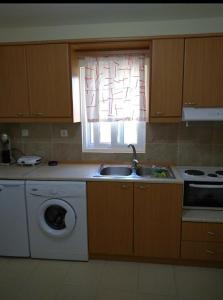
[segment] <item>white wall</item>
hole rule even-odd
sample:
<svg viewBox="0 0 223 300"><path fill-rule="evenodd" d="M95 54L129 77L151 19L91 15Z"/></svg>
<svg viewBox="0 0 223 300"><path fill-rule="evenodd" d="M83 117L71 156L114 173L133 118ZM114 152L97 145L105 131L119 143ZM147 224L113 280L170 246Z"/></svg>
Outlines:
<svg viewBox="0 0 223 300"><path fill-rule="evenodd" d="M203 33L216 33L223 32L223 18L209 18L207 19L190 19L184 20L164 21L142 22L114 23L96 24L74 25L43 27L12 28L0 28L0 42L38 41L51 40L74 39L99 38L114 37L126 37L167 35Z"/></svg>

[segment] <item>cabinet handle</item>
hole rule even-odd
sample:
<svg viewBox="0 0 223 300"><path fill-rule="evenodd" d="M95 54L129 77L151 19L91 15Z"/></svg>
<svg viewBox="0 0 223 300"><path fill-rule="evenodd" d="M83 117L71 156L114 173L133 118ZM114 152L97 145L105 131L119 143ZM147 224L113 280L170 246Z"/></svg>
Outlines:
<svg viewBox="0 0 223 300"><path fill-rule="evenodd" d="M42 116L46 114L42 112L37 112L39 113L32 113L33 116Z"/></svg>
<svg viewBox="0 0 223 300"><path fill-rule="evenodd" d="M214 236L216 234L214 232L208 231L208 233L207 231L208 235Z"/></svg>
<svg viewBox="0 0 223 300"><path fill-rule="evenodd" d="M195 106L197 104L194 102L186 102L183 104L191 106Z"/></svg>
<svg viewBox="0 0 223 300"><path fill-rule="evenodd" d="M206 253L213 255L215 254L215 252L208 249L206 249Z"/></svg>
<svg viewBox="0 0 223 300"><path fill-rule="evenodd" d="M122 184L121 187L123 189L127 189L128 187L128 185L124 184Z"/></svg>
<svg viewBox="0 0 223 300"><path fill-rule="evenodd" d="M140 189L148 189L150 187L142 185L138 185L137 188Z"/></svg>
<svg viewBox="0 0 223 300"><path fill-rule="evenodd" d="M159 112L159 111L154 114L158 115L163 115L163 112Z"/></svg>
<svg viewBox="0 0 223 300"><path fill-rule="evenodd" d="M22 116L26 116L26 114L24 113L17 113L17 116L21 117Z"/></svg>

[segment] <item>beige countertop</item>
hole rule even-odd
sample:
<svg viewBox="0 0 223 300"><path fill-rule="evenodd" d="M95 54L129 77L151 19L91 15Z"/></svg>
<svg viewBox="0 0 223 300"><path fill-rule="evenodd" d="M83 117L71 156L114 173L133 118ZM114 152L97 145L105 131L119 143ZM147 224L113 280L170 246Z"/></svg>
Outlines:
<svg viewBox="0 0 223 300"><path fill-rule="evenodd" d="M37 169L30 173L26 175L26 179L29 180L78 180L85 181L92 178L92 176L96 174L100 165L101 164L59 164L56 166L52 166L44 165L39 165Z"/></svg>
<svg viewBox="0 0 223 300"><path fill-rule="evenodd" d="M0 179L7 180L7 179L11 180L15 179L16 180L21 180L25 179L28 174L32 172L38 168L38 166L29 166L27 167L15 165L0 165Z"/></svg>
<svg viewBox="0 0 223 300"><path fill-rule="evenodd" d="M201 209L197 210L193 209L184 209L182 215L182 221L187 222L206 222L223 223L223 211L221 210L215 210L205 209L207 210Z"/></svg>
<svg viewBox="0 0 223 300"><path fill-rule="evenodd" d="M0 179L6 179L29 180L66 180L89 181L114 181L137 182L165 183L179 183L183 184L183 181L175 167L171 167L175 177L174 179L162 178L158 178L140 177L135 175L125 176L99 176L98 169L99 171L100 164L59 164L56 166L49 166L45 164L39 164L41 165L31 167L27 167L14 165L8 166L0 166Z"/></svg>

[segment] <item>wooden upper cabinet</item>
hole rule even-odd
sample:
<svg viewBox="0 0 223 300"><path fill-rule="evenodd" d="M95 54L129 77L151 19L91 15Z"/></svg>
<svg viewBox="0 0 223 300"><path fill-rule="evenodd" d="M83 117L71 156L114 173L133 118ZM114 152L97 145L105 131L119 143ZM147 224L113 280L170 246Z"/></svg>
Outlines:
<svg viewBox="0 0 223 300"><path fill-rule="evenodd" d="M178 184L157 184L135 183L134 186L134 250L136 256L160 258L178 258L180 253L181 220L182 194L182 185Z"/></svg>
<svg viewBox="0 0 223 300"><path fill-rule="evenodd" d="M167 121L176 118L180 119L181 115L182 107L182 96L183 74L184 48L184 39L158 39L152 41L152 57L151 82L150 105L150 121L156 122L156 119Z"/></svg>
<svg viewBox="0 0 223 300"><path fill-rule="evenodd" d="M87 186L88 202L88 228L89 250L90 254L119 255L133 255L133 183L111 182L88 182Z"/></svg>
<svg viewBox="0 0 223 300"><path fill-rule="evenodd" d="M0 117L13 117L24 116L29 114L28 89L27 80L26 65L25 46L1 46L0 49Z"/></svg>
<svg viewBox="0 0 223 300"><path fill-rule="evenodd" d="M32 116L47 117L72 117L71 77L71 73L69 57L69 48L68 44L44 44L42 45L32 45L26 46L27 62L28 70L30 102Z"/></svg>
<svg viewBox="0 0 223 300"><path fill-rule="evenodd" d="M183 101L185 106L195 106L208 107L223 106L223 86L222 82L223 76L223 37L202 37L200 38L191 38L185 39L185 55L184 78L184 84Z"/></svg>

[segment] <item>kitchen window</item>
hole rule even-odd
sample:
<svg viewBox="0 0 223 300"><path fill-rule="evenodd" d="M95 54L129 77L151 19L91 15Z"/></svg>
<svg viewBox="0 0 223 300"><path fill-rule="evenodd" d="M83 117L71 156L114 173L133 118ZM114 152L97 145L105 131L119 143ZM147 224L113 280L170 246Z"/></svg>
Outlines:
<svg viewBox="0 0 223 300"><path fill-rule="evenodd" d="M146 125L148 112L147 107L148 83L148 56L143 51L130 51L125 53L116 51L114 54L104 52L99 55L88 55L80 59L80 84L81 106L82 138L82 148L83 152L128 152L127 144L134 144L138 152L145 153Z"/></svg>

